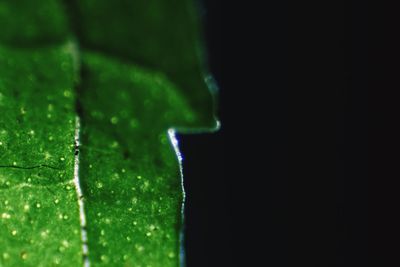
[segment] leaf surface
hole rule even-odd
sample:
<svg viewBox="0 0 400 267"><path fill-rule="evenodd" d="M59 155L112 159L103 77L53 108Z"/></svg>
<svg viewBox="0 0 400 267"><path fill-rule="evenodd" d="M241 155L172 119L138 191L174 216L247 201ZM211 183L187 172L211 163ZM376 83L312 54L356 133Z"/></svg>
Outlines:
<svg viewBox="0 0 400 267"><path fill-rule="evenodd" d="M201 36L192 1L181 0L91 1L23 0L19 1L3 0L0 4L0 23L11 26L0 34L0 266L130 266L179 266L181 259L181 239L183 192L180 168L173 128L187 130L215 128L216 122L213 113L213 94L208 89L206 68L201 60Z"/></svg>
<svg viewBox="0 0 400 267"><path fill-rule="evenodd" d="M74 98L74 78L73 63L68 47L47 48L24 51L0 47L0 212L0 266L51 266L59 263L63 266L78 266L82 259L79 214L73 180L75 111Z"/></svg>

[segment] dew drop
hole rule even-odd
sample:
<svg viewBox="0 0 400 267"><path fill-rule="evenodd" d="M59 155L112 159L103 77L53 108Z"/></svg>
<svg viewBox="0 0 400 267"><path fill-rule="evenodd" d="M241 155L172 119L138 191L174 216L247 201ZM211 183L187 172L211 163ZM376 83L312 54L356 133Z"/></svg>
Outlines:
<svg viewBox="0 0 400 267"><path fill-rule="evenodd" d="M111 148L117 148L119 145L117 141L113 141L110 145Z"/></svg>
<svg viewBox="0 0 400 267"><path fill-rule="evenodd" d="M5 219L10 219L11 217L11 215L7 213L2 213L2 218Z"/></svg>
<svg viewBox="0 0 400 267"><path fill-rule="evenodd" d="M111 118L110 121L111 123L115 125L116 124L117 124L119 120L118 117L115 116Z"/></svg>
<svg viewBox="0 0 400 267"><path fill-rule="evenodd" d="M28 254L24 251L23 252L22 251L20 255L23 260L26 260L28 258Z"/></svg>
<svg viewBox="0 0 400 267"><path fill-rule="evenodd" d="M107 261L108 259L108 257L104 255L101 255L100 259L102 260L100 261Z"/></svg>
<svg viewBox="0 0 400 267"><path fill-rule="evenodd" d="M63 157L61 157L60 160L63 161L66 159Z"/></svg>
<svg viewBox="0 0 400 267"><path fill-rule="evenodd" d="M126 238L127 241L131 241L131 239L128 235Z"/></svg>
<svg viewBox="0 0 400 267"><path fill-rule="evenodd" d="M145 181L143 184L142 188L145 190L148 189L149 185L149 181Z"/></svg>
<svg viewBox="0 0 400 267"><path fill-rule="evenodd" d="M105 235L105 231L103 230L102 229L100 233L103 237Z"/></svg>
<svg viewBox="0 0 400 267"><path fill-rule="evenodd" d="M103 184L100 182L96 182L96 187L99 189L103 187Z"/></svg>
<svg viewBox="0 0 400 267"><path fill-rule="evenodd" d="M59 257L55 257L53 260L54 264L59 265L61 263L61 259Z"/></svg>
<svg viewBox="0 0 400 267"><path fill-rule="evenodd" d="M5 252L4 252L2 256L4 257L2 258L6 260L9 259L10 257L9 253Z"/></svg>
<svg viewBox="0 0 400 267"><path fill-rule="evenodd" d="M25 204L23 208L25 212L29 211L30 207L28 204Z"/></svg>
<svg viewBox="0 0 400 267"><path fill-rule="evenodd" d="M41 206L40 202L39 204L38 202L36 205L37 208L40 208Z"/></svg>
<svg viewBox="0 0 400 267"><path fill-rule="evenodd" d="M169 258L174 258L175 257L175 253L171 252L169 252L168 255Z"/></svg>
<svg viewBox="0 0 400 267"><path fill-rule="evenodd" d="M66 97L68 98L71 97L72 93L70 91L66 90L65 90L63 94L65 98Z"/></svg>
<svg viewBox="0 0 400 267"><path fill-rule="evenodd" d="M47 160L51 158L51 154L49 152L45 152L45 159Z"/></svg>
<svg viewBox="0 0 400 267"><path fill-rule="evenodd" d="M65 247L69 247L69 242L67 240L63 240L62 243L63 246Z"/></svg>
<svg viewBox="0 0 400 267"><path fill-rule="evenodd" d="M54 202L56 204L60 203L59 202L59 199L55 199Z"/></svg>
<svg viewBox="0 0 400 267"><path fill-rule="evenodd" d="M146 235L148 237L150 237L152 234L149 232L147 232Z"/></svg>
<svg viewBox="0 0 400 267"><path fill-rule="evenodd" d="M14 236L17 235L18 232L16 231L18 230L14 230L10 233Z"/></svg>
<svg viewBox="0 0 400 267"><path fill-rule="evenodd" d="M144 249L144 247L140 245L135 245L135 248L140 252L142 252Z"/></svg>

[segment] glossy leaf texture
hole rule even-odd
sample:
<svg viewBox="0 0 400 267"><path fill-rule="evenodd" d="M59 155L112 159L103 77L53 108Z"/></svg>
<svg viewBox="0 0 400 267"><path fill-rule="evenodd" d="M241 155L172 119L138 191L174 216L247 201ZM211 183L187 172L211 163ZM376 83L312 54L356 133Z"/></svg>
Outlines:
<svg viewBox="0 0 400 267"><path fill-rule="evenodd" d="M194 2L186 0L134 0L98 1L20 0L0 0L0 24L7 25L0 34L0 266L126 266L179 266L182 260L181 250L182 208L184 196L180 166L173 129L185 131L213 130L217 125L214 113L215 92L203 61L201 32ZM79 177L79 187L75 182Z"/></svg>

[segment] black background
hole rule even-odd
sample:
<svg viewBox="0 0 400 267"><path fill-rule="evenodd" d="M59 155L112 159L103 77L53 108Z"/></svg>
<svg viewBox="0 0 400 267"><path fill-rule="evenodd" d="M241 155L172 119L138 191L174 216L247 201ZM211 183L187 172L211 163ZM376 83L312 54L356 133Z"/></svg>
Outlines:
<svg viewBox="0 0 400 267"><path fill-rule="evenodd" d="M186 202L186 254L188 267L205 266L257 266L260 256L263 262L260 266L287 266L288 246L287 147L288 143L287 74L287 8L285 2L277 3L269 2L268 6L258 7L249 2L245 4L238 2L205 0L203 16L211 70L220 88L219 110L218 114L222 127L217 133L200 135L188 135L180 136L180 147L184 156L183 164L187 197ZM260 41L264 38L268 39L266 45Z"/></svg>
<svg viewBox="0 0 400 267"><path fill-rule="evenodd" d="M378 12L368 1L319 1L315 3L276 1L268 1L261 4L254 1L241 2L204 0L204 18L210 66L220 88L219 116L222 124L221 131L212 134L180 136L180 146L184 156L185 187L187 192L186 213L186 250L188 267L205 266L379 266L371 264L370 219L370 168L369 141L370 129L368 108L372 105L368 95L377 76L371 75L370 64L371 33L375 25L368 20Z"/></svg>
<svg viewBox="0 0 400 267"><path fill-rule="evenodd" d="M218 132L207 134L179 135L180 146L183 156L184 183L186 192L185 215L185 239L186 261L188 267L205 266L234 266L232 262L232 234L230 210L229 211L232 187L226 167L227 161L224 150L226 134L226 110L224 106L226 91L230 90L232 80L229 76L229 68L225 59L229 56L224 48L229 45L224 38L224 4L220 1L204 1L200 10L205 28L205 34L209 65L220 89L218 105L218 118L222 123L222 127Z"/></svg>

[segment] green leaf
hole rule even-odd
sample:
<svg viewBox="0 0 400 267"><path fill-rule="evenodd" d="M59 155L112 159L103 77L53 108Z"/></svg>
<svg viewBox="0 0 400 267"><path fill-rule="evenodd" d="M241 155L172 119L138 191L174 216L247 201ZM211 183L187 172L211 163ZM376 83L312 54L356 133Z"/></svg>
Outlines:
<svg viewBox="0 0 400 267"><path fill-rule="evenodd" d="M7 26L0 33L0 266L93 266L179 266L182 260L181 249L182 208L184 196L181 179L180 162L173 130L191 131L216 128L213 97L201 51L201 36L193 2L184 0L165 1L157 0L114 1L98 0L65 1L49 0L1 0L0 5L0 23Z"/></svg>
<svg viewBox="0 0 400 267"><path fill-rule="evenodd" d="M214 117L212 96L208 88L207 79L208 75L206 67L203 61L204 56L199 22L193 0L118 0L114 1L104 0L72 0L70 6L75 28L82 46L86 49L99 51L110 56L118 58L128 63L138 64L165 74L175 84L178 90L196 113L192 121L184 126L212 128L216 126Z"/></svg>
<svg viewBox="0 0 400 267"><path fill-rule="evenodd" d="M61 47L24 50L0 47L0 212L0 266L44 266L59 263L63 266L78 266L82 260L78 203L73 181L75 112L73 83L74 79L73 63L68 47Z"/></svg>

